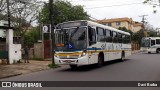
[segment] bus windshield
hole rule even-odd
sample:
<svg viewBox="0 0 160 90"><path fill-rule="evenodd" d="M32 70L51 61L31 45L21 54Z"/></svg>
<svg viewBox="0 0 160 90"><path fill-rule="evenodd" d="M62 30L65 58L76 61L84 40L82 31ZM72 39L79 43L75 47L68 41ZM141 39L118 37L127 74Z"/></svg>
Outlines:
<svg viewBox="0 0 160 90"><path fill-rule="evenodd" d="M143 38L141 42L141 46L144 47L150 47L150 40L148 39Z"/></svg>
<svg viewBox="0 0 160 90"><path fill-rule="evenodd" d="M61 29L56 30L55 33L55 46L56 46L55 50L58 51L73 50L79 50L86 49L87 47L87 37L86 39L87 32L86 34L87 28L85 27L79 27L75 28Z"/></svg>

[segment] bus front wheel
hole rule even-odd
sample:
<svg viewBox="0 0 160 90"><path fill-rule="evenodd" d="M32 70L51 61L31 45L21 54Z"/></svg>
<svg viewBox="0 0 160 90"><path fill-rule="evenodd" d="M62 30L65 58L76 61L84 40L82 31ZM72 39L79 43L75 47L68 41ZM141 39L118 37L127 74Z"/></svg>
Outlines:
<svg viewBox="0 0 160 90"><path fill-rule="evenodd" d="M160 53L160 48L157 48L156 53Z"/></svg>
<svg viewBox="0 0 160 90"><path fill-rule="evenodd" d="M104 63L104 59L103 61L104 58L103 55L100 54L98 57L98 60L97 67L102 67Z"/></svg>

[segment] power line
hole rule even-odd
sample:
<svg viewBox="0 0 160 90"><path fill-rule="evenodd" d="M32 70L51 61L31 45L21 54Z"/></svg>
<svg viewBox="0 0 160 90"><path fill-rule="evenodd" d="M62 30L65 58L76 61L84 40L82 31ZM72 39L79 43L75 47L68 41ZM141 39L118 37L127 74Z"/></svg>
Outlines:
<svg viewBox="0 0 160 90"><path fill-rule="evenodd" d="M136 3L124 4L115 5L105 6L98 7L86 8L84 9L89 9L102 8L108 7L121 6L129 5L138 4L144 4L142 2L140 3Z"/></svg>

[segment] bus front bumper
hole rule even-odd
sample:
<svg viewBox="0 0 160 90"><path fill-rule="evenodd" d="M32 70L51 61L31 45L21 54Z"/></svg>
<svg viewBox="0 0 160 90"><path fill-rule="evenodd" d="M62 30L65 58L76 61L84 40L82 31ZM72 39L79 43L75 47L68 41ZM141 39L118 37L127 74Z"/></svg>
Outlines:
<svg viewBox="0 0 160 90"><path fill-rule="evenodd" d="M62 65L88 65L89 64L88 61L88 56L87 55L76 59L71 59L67 58L65 59L61 59L57 57L54 56L55 64Z"/></svg>

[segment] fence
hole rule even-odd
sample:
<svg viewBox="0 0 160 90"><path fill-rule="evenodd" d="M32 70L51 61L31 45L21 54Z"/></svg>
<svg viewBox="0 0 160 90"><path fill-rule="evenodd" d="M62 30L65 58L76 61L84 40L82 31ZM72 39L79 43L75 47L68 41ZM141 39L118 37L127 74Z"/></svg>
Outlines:
<svg viewBox="0 0 160 90"><path fill-rule="evenodd" d="M131 43L132 47L132 51L136 50L140 50L140 44L136 42L133 42Z"/></svg>

